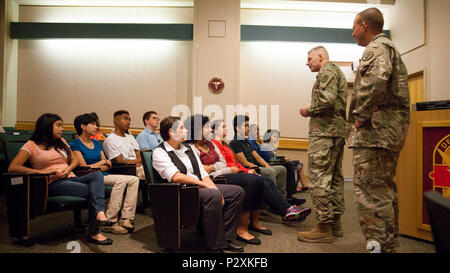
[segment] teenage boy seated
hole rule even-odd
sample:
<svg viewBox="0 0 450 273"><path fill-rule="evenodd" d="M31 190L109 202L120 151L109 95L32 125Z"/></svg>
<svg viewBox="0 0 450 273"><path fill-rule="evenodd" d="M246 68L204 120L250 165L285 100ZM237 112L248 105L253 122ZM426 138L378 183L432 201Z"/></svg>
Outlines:
<svg viewBox="0 0 450 273"><path fill-rule="evenodd" d="M245 115L238 115L233 118L234 132L234 139L230 143L238 161L246 168L254 168L259 167L262 175L271 178L276 184L283 196L287 197L286 186L286 179L287 173L286 168L280 165L269 165L254 149L246 139L249 134L249 117ZM298 199L291 197L286 200L293 205L299 205L304 203L305 199Z"/></svg>
<svg viewBox="0 0 450 273"><path fill-rule="evenodd" d="M141 180L145 180L145 176L140 154L139 150L139 146L136 140L132 135L127 133L130 127L131 119L128 111L124 110L119 110L114 113L114 120L115 130L108 137L105 141L103 145L103 149L107 158L113 162L119 163L123 163L136 164L136 174Z"/></svg>
<svg viewBox="0 0 450 273"><path fill-rule="evenodd" d="M187 137L187 132L182 121L177 117L167 117L161 121L160 130L164 142L155 149L152 156L152 165L162 179L170 183L189 184L199 185L199 192L202 220L202 225L208 249L212 252L221 252L224 250L236 252L242 252L244 249L240 246L234 245L232 241L237 238L237 229L239 222L239 216L245 200L245 190L239 186L228 184L214 184L205 170L198 156L193 150L192 146L183 144Z"/></svg>
<svg viewBox="0 0 450 273"><path fill-rule="evenodd" d="M139 145L140 150L154 150L159 144L163 142L161 135L156 133L156 129L159 125L159 118L157 113L153 111L147 111L143 116L143 121L145 128L137 137L136 139Z"/></svg>

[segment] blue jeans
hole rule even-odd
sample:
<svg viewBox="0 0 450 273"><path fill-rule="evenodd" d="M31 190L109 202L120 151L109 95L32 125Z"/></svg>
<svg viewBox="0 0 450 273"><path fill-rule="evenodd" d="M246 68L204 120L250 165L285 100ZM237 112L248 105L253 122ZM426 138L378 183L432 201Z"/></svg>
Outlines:
<svg viewBox="0 0 450 273"><path fill-rule="evenodd" d="M264 176L260 176L264 181L264 199L265 203L269 206L271 210L277 214L282 216L286 215L287 211L287 209L292 206L286 201L286 200L283 196L273 180L269 178Z"/></svg>
<svg viewBox="0 0 450 273"><path fill-rule="evenodd" d="M100 172L94 172L83 176L72 178L61 179L53 182L49 185L49 196L73 196L85 198L88 200L88 211L89 235L95 235L99 233L99 230L96 218L97 214L101 211L104 211L104 201L105 191L103 174Z"/></svg>

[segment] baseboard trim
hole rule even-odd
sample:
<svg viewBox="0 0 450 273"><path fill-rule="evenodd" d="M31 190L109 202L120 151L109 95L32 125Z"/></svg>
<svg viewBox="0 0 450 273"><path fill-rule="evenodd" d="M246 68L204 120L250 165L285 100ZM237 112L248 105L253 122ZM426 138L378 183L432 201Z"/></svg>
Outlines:
<svg viewBox="0 0 450 273"><path fill-rule="evenodd" d="M308 147L309 141L305 139L301 139L285 138L281 137L279 141L279 149L299 150L307 151L308 149Z"/></svg>

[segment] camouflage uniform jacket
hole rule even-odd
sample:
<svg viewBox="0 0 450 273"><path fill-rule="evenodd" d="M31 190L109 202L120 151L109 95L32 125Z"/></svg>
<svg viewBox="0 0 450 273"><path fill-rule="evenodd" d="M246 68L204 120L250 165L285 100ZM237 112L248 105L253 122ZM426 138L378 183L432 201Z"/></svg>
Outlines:
<svg viewBox="0 0 450 273"><path fill-rule="evenodd" d="M355 130L350 147L363 147L382 148L396 152L401 150L405 142L408 130L410 118L410 106L408 80L408 75L406 67L401 58L399 52L390 40L383 34L379 34L373 38L365 50L356 76L355 81L350 108L349 123L354 124L356 120L365 123L359 128Z"/></svg>
<svg viewBox="0 0 450 273"><path fill-rule="evenodd" d="M308 112L311 117L309 125L309 137L343 137L345 132L346 122L347 83L344 74L338 66L330 62L326 62L322 67L317 75L315 83L312 92L311 106L309 107Z"/></svg>

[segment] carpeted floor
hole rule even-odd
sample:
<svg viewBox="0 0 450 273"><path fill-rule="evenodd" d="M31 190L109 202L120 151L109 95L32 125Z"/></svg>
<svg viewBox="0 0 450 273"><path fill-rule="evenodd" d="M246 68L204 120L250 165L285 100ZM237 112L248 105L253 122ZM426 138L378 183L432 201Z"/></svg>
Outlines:
<svg viewBox="0 0 450 273"><path fill-rule="evenodd" d="M37 242L35 246L28 248L18 246L12 243L13 239L9 237L7 220L4 216L0 218L0 253L66 253L72 250L72 244L79 245L81 253L149 253L162 252L163 250L157 246L153 222L151 215L151 208L146 209L147 214L136 214L136 230L133 234L122 235L106 234L115 241L112 246L99 246L85 242L86 231L74 231L68 226L72 221L72 215L71 211L42 216L32 221L31 226L33 235ZM346 211L342 218L344 233L344 237L338 239L332 244L320 244L304 243L297 240L296 235L299 231L309 230L315 226L316 221L313 213L303 223L285 225L281 223L280 217L266 211L261 212L261 223L273 231L273 236L268 236L252 233L262 240L262 244L258 246L246 245L237 241L238 245L245 245L245 253L367 253L365 246L365 241L357 220L352 184L346 181L345 186L345 195ZM401 236L398 252L405 253L435 253L434 245L430 243ZM182 239L183 249L178 251L190 253L206 251L203 238L195 234L195 229L185 229L183 233ZM305 206L311 206L311 200L308 193L299 193L294 196L308 199ZM87 219L87 211L83 211L83 219Z"/></svg>

